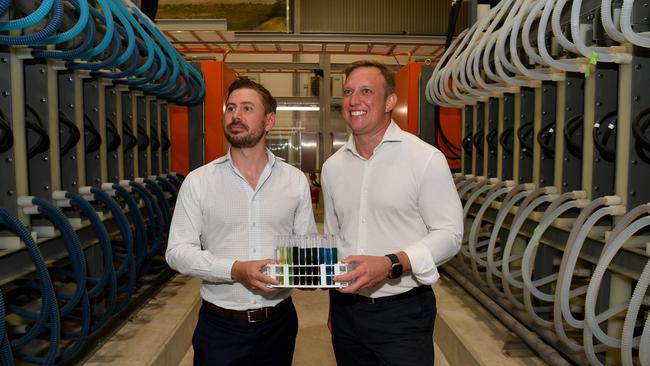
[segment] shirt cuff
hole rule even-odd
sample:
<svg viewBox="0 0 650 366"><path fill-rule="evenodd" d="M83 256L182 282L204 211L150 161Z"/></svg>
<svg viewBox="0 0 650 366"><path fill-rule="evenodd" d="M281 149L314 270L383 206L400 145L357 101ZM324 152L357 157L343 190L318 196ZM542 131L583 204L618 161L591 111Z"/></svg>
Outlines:
<svg viewBox="0 0 650 366"><path fill-rule="evenodd" d="M411 270L412 274L419 283L424 284L432 284L437 281L439 277L440 277L435 263L427 246L421 243L417 242L408 247L403 251L408 255L411 266Z"/></svg>
<svg viewBox="0 0 650 366"><path fill-rule="evenodd" d="M227 280L232 281L231 272L232 274L232 266L236 260L228 258L217 258L212 271L212 275L219 281Z"/></svg>

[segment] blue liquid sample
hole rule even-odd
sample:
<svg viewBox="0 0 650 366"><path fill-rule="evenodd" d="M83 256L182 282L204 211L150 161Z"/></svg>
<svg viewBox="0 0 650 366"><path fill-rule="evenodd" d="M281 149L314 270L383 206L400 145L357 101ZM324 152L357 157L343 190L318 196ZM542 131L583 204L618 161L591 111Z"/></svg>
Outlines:
<svg viewBox="0 0 650 366"><path fill-rule="evenodd" d="M330 248L323 248L324 253L323 258L324 256L324 263L326 266L326 277L327 285L332 285L332 275L333 271L332 262L332 249Z"/></svg>

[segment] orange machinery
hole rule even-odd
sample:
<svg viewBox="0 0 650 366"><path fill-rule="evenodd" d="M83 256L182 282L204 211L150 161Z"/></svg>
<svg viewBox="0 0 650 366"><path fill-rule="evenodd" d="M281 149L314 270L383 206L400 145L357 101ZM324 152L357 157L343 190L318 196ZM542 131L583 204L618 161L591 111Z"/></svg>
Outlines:
<svg viewBox="0 0 650 366"><path fill-rule="evenodd" d="M226 143L223 128L223 113L229 85L237 78L237 74L221 61L210 61L206 60L198 62L205 79L206 94L203 103L197 106L186 107L182 106L175 106L171 108L170 117L172 170L186 175L190 169L189 151L191 146L203 143L204 163L211 161L225 154L226 150ZM204 136L203 141L189 141L188 123L202 123ZM189 108L203 108L203 121L189 121Z"/></svg>
<svg viewBox="0 0 650 366"><path fill-rule="evenodd" d="M434 129L435 115L420 115L420 103L427 103L424 98L424 90L420 85L426 85L426 80L422 83L421 76L425 64L421 62L410 62L396 73L396 93L398 97L398 101L393 111L392 117L402 129L420 137L427 132L434 132L423 129ZM448 162L451 169L460 169L460 160L449 159L455 154L443 143L440 135L441 131L453 145L460 147L462 138L462 122L461 109L439 107L439 126L440 131L436 131L436 147L444 153L448 158ZM432 121L425 124L421 121Z"/></svg>

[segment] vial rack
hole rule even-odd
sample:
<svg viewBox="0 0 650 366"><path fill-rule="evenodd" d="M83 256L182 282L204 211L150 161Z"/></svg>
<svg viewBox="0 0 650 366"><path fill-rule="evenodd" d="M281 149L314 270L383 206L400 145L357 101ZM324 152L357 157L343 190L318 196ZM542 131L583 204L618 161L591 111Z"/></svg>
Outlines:
<svg viewBox="0 0 650 366"><path fill-rule="evenodd" d="M282 235L274 237L275 263L265 266L265 274L279 281L280 285L271 285L271 287L331 288L338 288L347 286L348 282L334 282L333 277L348 272L348 264L338 263L337 237L333 235L324 235L313 234L309 235Z"/></svg>

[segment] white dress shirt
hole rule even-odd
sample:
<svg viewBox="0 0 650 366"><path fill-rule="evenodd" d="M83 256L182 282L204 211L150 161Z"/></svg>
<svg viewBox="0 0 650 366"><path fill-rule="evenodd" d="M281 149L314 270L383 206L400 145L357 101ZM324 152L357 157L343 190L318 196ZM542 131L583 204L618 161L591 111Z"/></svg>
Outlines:
<svg viewBox="0 0 650 366"><path fill-rule="evenodd" d="M341 240L339 244L339 261L349 255L382 255L405 251L411 263L412 271L399 279L391 280L376 288L360 290L360 294L373 297L393 295L407 291L422 284L433 284L439 277L436 265L455 255L460 248L463 233L462 208L446 159L440 151L411 134L401 130L392 120L390 125L370 158L366 160L357 152L353 136L348 139L347 143L325 162L321 176L325 205L325 232L332 234L338 234Z"/></svg>
<svg viewBox="0 0 650 366"><path fill-rule="evenodd" d="M304 234L317 233L311 203L311 198L307 179L301 171L275 157L271 152L267 150L268 161L254 190L232 163L230 153L189 173L180 189L174 211L166 254L167 261L171 267L181 273L201 278L203 282L200 293L203 299L221 307L236 310L252 309L275 305L290 295L290 290L285 289L267 294L260 291L252 291L231 279L231 267L236 260L274 259L273 239L275 235Z"/></svg>

